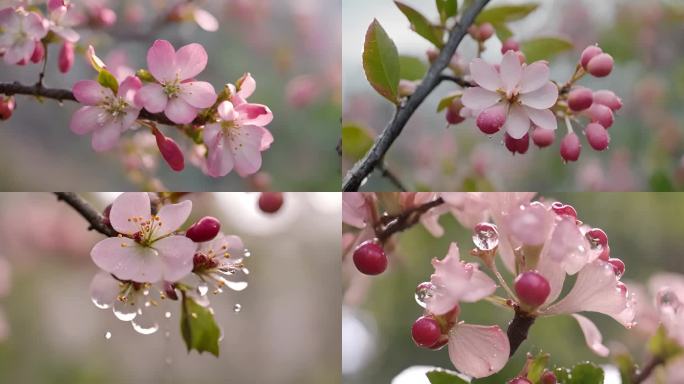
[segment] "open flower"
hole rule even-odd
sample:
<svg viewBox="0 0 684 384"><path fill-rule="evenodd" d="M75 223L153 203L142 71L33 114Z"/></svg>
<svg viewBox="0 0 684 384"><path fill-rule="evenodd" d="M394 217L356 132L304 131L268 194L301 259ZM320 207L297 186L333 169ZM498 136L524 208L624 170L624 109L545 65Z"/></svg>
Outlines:
<svg viewBox="0 0 684 384"><path fill-rule="evenodd" d="M518 55L513 51L508 51L503 57L499 70L481 59L474 59L470 64L471 75L478 86L469 88L465 90L462 100L464 106L473 110L480 111L478 115L483 115L482 120L478 117L478 126L485 132L496 132L502 126L513 139L521 139L529 132L532 123L541 128L554 130L558 127L556 119L550 108L556 103L558 96L558 89L556 85L549 81L549 68L547 63L543 61L538 61L528 65L521 65Z"/></svg>
<svg viewBox="0 0 684 384"><path fill-rule="evenodd" d="M147 62L150 73L158 82L145 85L136 96L136 102L152 113L158 113L163 111L170 120L178 124L187 124L192 122L197 115L199 110L211 107L215 103L217 96L211 83L192 80L206 68L208 57L204 48L198 44L191 44L181 47L177 52L167 40L157 40L147 52Z"/></svg>
<svg viewBox="0 0 684 384"><path fill-rule="evenodd" d="M220 293L225 286L234 291L242 291L247 287L246 276L246 270L243 265L243 259L251 254L245 248L242 241L238 236L230 235L225 235L220 233L213 240L201 243L193 259L194 267L193 271L205 283L199 285L198 289L201 296L207 295L209 285L212 286L213 293Z"/></svg>
<svg viewBox="0 0 684 384"><path fill-rule="evenodd" d="M5 8L0 11L0 51L3 55L4 59L7 64L17 64L21 62L28 62L33 54L36 46L42 38L46 36L48 31L47 23L37 12L28 12L21 8L16 9L10 8Z"/></svg>
<svg viewBox="0 0 684 384"><path fill-rule="evenodd" d="M180 203L163 206L155 216L151 212L151 203L147 193L123 193L113 202L109 217L112 227L122 235L105 239L96 244L91 251L91 257L97 266L123 280L130 280L141 283L152 283L162 280L173 282L179 280L191 272L193 268L193 256L198 246L187 237L173 234L186 221L192 209L192 203L187 200Z"/></svg>
<svg viewBox="0 0 684 384"><path fill-rule="evenodd" d="M75 19L69 12L73 5L73 4L61 0L59 1L48 1L49 19L49 30L69 42L74 43L80 39L79 33L74 30L73 27L76 23Z"/></svg>
<svg viewBox="0 0 684 384"><path fill-rule="evenodd" d="M370 212L371 207L366 199L366 197L363 193L355 192L343 192L342 201L342 221L346 224L361 229L365 228L367 224L371 221Z"/></svg>
<svg viewBox="0 0 684 384"><path fill-rule="evenodd" d="M141 88L141 81L136 77L131 76L122 82L116 95L109 89L92 80L83 80L76 83L73 88L74 97L81 103L86 105L74 113L70 125L71 130L75 133L81 135L93 132L92 141L92 146L95 151L104 151L113 148L117 143L121 133L133 127L139 115L140 109L134 102L135 93Z"/></svg>

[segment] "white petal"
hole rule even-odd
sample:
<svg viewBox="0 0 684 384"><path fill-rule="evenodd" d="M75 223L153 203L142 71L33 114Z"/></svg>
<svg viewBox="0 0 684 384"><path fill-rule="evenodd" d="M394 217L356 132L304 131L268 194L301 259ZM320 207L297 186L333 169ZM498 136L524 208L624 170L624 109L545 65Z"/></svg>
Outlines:
<svg viewBox="0 0 684 384"><path fill-rule="evenodd" d="M517 139L521 138L528 133L530 126L530 121L527 114L523 108L517 105L513 105L509 110L509 113L503 128L512 138Z"/></svg>
<svg viewBox="0 0 684 384"><path fill-rule="evenodd" d="M469 65L471 75L476 83L481 87L487 90L495 92L498 89L502 87L502 85L499 74L493 66L481 59L476 58Z"/></svg>
<svg viewBox="0 0 684 384"><path fill-rule="evenodd" d="M557 120L555 116L551 110L547 109L535 109L527 107L524 107L527 114L531 121L537 126L541 128L552 130L557 130Z"/></svg>
<svg viewBox="0 0 684 384"><path fill-rule="evenodd" d="M593 322L587 318L581 315L573 314L572 316L577 320L584 335L586 343L592 351L598 355L603 357L607 357L610 352L608 348L602 343L602 336L599 330Z"/></svg>
<svg viewBox="0 0 684 384"><path fill-rule="evenodd" d="M126 192L118 196L112 204L112 206L109 217L113 227L118 233L133 235L140 230L140 225L133 221L133 218L141 218L145 220L149 219L151 210L149 195L144 192Z"/></svg>
<svg viewBox="0 0 684 384"><path fill-rule="evenodd" d="M526 93L521 93L519 97L520 100L523 105L536 109L547 109L552 107L556 102L558 98L558 89L556 85L548 81L544 86L534 91Z"/></svg>
<svg viewBox="0 0 684 384"><path fill-rule="evenodd" d="M500 97L498 93L490 91L480 87L473 87L465 90L462 100L463 105L467 107L478 111L489 107L495 104L499 101Z"/></svg>
<svg viewBox="0 0 684 384"><path fill-rule="evenodd" d="M519 84L522 78L522 67L517 53L511 50L509 50L503 57L500 67L500 72L501 80L506 91L509 92L514 90Z"/></svg>
<svg viewBox="0 0 684 384"><path fill-rule="evenodd" d="M175 231L186 221L190 214L192 209L192 202L188 199L176 204L164 205L159 211L157 215L159 219L157 222L158 228L154 232L154 239L159 238Z"/></svg>

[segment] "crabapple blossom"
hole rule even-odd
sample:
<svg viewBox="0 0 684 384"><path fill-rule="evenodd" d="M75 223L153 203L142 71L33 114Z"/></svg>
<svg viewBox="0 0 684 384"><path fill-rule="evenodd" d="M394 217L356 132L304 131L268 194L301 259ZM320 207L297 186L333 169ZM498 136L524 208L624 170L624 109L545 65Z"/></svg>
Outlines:
<svg viewBox="0 0 684 384"><path fill-rule="evenodd" d="M66 41L66 42L75 43L80 39L80 35L73 28L76 23L76 21L69 11L73 6L73 4L60 0L58 1L48 1L48 12L49 10L48 26L49 30Z"/></svg>
<svg viewBox="0 0 684 384"><path fill-rule="evenodd" d="M549 108L555 105L558 98L558 89L556 85L549 81L549 68L546 62L538 61L528 65L521 65L517 54L513 51L509 51L504 54L499 70L481 59L476 59L471 62L470 67L471 75L478 86L466 89L462 99L464 106L482 112L490 108L504 109L506 116L503 128L513 139L520 139L528 133L532 123L542 128L549 129L557 129L557 124L555 115Z"/></svg>
<svg viewBox="0 0 684 384"><path fill-rule="evenodd" d="M47 21L35 12L28 12L22 8L5 8L0 10L0 50L7 64L17 64L21 62L27 63L34 52L36 44L39 44L41 39L47 35L48 29Z"/></svg>
<svg viewBox="0 0 684 384"><path fill-rule="evenodd" d="M248 286L245 277L248 273L243 264L244 259L250 256L250 252L245 247L240 237L233 235L228 235L220 233L210 241L200 243L192 258L192 272L202 280L211 286L212 292L219 293L226 287L235 291L242 291ZM202 284L198 287L200 297L205 295L204 288Z"/></svg>
<svg viewBox="0 0 684 384"><path fill-rule="evenodd" d="M215 103L217 96L213 87L209 82L195 81L194 78L206 68L208 57L204 48L200 45L195 43L186 45L177 50L166 40L156 40L147 53L147 64L150 72L156 81L143 86L135 96L136 103L152 113L158 113L163 111L170 120L178 124L187 124L193 121L201 109L209 108Z"/></svg>
<svg viewBox="0 0 684 384"><path fill-rule="evenodd" d="M193 268L193 256L196 249L195 243L187 237L173 234L186 221L192 208L192 203L187 200L177 204L163 206L157 214L152 214L150 199L148 193L123 193L113 202L109 217L112 227L121 235L102 240L92 248L91 257L97 266L123 280L130 280L141 283L154 283L162 280L174 282L179 280L191 272Z"/></svg>
<svg viewBox="0 0 684 384"><path fill-rule="evenodd" d="M141 81L136 77L129 77L121 83L116 94L110 89L102 86L98 82L91 80L78 81L73 88L75 98L81 103L85 105L75 112L70 123L70 127L73 132L80 135L92 133L92 146L95 151L105 151L114 147L117 143L121 133L133 127L138 117L140 109L134 102L135 94L141 87Z"/></svg>

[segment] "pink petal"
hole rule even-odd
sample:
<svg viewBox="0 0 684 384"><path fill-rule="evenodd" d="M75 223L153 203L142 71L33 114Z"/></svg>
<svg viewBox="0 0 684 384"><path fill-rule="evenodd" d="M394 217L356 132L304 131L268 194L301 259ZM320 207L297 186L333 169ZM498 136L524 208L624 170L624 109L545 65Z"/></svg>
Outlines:
<svg viewBox="0 0 684 384"><path fill-rule="evenodd" d="M254 92L256 88L256 84L255 80L251 75L251 73L245 73L237 82L237 89L238 87L237 95L243 99L249 98Z"/></svg>
<svg viewBox="0 0 684 384"><path fill-rule="evenodd" d="M258 127L262 132L262 137L260 149L262 151L269 149L274 140L273 136L269 130L263 127Z"/></svg>
<svg viewBox="0 0 684 384"><path fill-rule="evenodd" d="M182 98L178 97L170 100L169 101L164 111L166 115L169 119L177 124L188 124L192 122L197 115L198 111L197 109L186 102Z"/></svg>
<svg viewBox="0 0 684 384"><path fill-rule="evenodd" d="M189 216L192 210L192 202L189 200L185 200L180 203L165 205L161 208L156 216L160 219L157 222L159 227L154 232L154 238L156 239L169 234L179 229L185 222Z"/></svg>
<svg viewBox="0 0 684 384"><path fill-rule="evenodd" d="M102 271L100 271L94 275L90 285L90 291L91 297L98 307L111 306L114 302L119 294L120 286L119 282L112 277L110 273Z"/></svg>
<svg viewBox="0 0 684 384"><path fill-rule="evenodd" d="M221 139L223 135L219 135L222 131L221 124L216 123L206 125L202 132L203 136L203 140L207 147L212 147L216 145L216 141Z"/></svg>
<svg viewBox="0 0 684 384"><path fill-rule="evenodd" d="M226 143L233 154L235 165L235 169L240 176L244 177L255 173L260 169L262 160L261 157L261 143L263 132L259 127L251 126L244 126L231 132L228 143Z"/></svg>
<svg viewBox="0 0 684 384"><path fill-rule="evenodd" d="M218 107L218 112L221 119L225 121L232 121L236 120L237 116L237 114L232 103L228 101L223 101L225 102L220 103Z"/></svg>
<svg viewBox="0 0 684 384"><path fill-rule="evenodd" d="M555 213L551 212L544 207L539 205L529 205L513 211L505 219L505 230L513 236L523 244L534 246L540 246L544 244L548 238L549 233L553 226L555 217Z"/></svg>
<svg viewBox="0 0 684 384"><path fill-rule="evenodd" d="M118 91L117 96L124 98L128 103L134 103L135 96L138 90L142 89L142 81L138 77L134 76L128 76L120 83Z"/></svg>
<svg viewBox="0 0 684 384"><path fill-rule="evenodd" d="M154 83L143 86L137 93L134 98L136 106L143 107L148 111L152 113L158 113L164 111L167 106L168 98L162 87L159 84Z"/></svg>
<svg viewBox="0 0 684 384"><path fill-rule="evenodd" d="M47 22L41 16L34 12L30 12L26 17L24 24L24 29L28 36L34 40L39 40L46 36L48 31Z"/></svg>
<svg viewBox="0 0 684 384"><path fill-rule="evenodd" d="M584 335L586 343L591 350L598 355L603 357L607 357L610 352L608 348L602 343L602 336L599 330L593 322L587 318L581 315L573 314L572 316L577 320Z"/></svg>
<svg viewBox="0 0 684 384"><path fill-rule="evenodd" d="M140 231L140 226L131 219L138 218L142 220L146 220L150 218L151 206L149 195L144 192L127 192L119 195L114 201L109 215L111 224L116 231L123 234L132 235Z"/></svg>
<svg viewBox="0 0 684 384"><path fill-rule="evenodd" d="M61 37L65 40L72 43L76 43L80 39L80 35L74 29L55 25L50 28L54 33Z"/></svg>
<svg viewBox="0 0 684 384"><path fill-rule="evenodd" d="M138 282L155 282L161 280L162 270L162 263L156 251L148 247L142 247L133 240L125 237L112 237L103 240L96 244L91 251L91 257L96 265L105 271L113 274L123 280L132 280Z"/></svg>
<svg viewBox="0 0 684 384"><path fill-rule="evenodd" d="M476 83L481 87L489 91L495 92L502 87L501 79L499 74L493 66L481 59L476 58L469 65L471 75Z"/></svg>
<svg viewBox="0 0 684 384"><path fill-rule="evenodd" d="M86 106L77 110L73 115L70 124L71 131L80 135L86 134L92 132L100 127L99 123L100 117L105 112L98 107L90 106Z"/></svg>
<svg viewBox="0 0 684 384"><path fill-rule="evenodd" d="M137 118L139 117L140 109L135 108L131 107L125 108L125 114L122 118L121 123L122 132L132 128L136 122Z"/></svg>
<svg viewBox="0 0 684 384"><path fill-rule="evenodd" d="M527 114L531 121L537 126L541 128L553 130L557 130L557 120L555 116L551 110L547 109L535 109L527 107L524 107Z"/></svg>
<svg viewBox="0 0 684 384"><path fill-rule="evenodd" d="M489 376L501 370L507 363L510 351L509 341L505 333L497 326L487 326L464 324L458 324L450 331L448 344L449 356L456 369L465 374L477 378Z"/></svg>
<svg viewBox="0 0 684 384"><path fill-rule="evenodd" d="M464 106L474 110L482 110L492 106L496 104L500 100L500 96L498 93L490 91L480 87L472 87L467 89L466 89L461 100Z"/></svg>
<svg viewBox="0 0 684 384"><path fill-rule="evenodd" d="M555 301L559 296L563 289L563 287L566 277L566 273L560 264L547 258L541 257L535 269L549 282L551 289L548 297L543 305L547 306Z"/></svg>
<svg viewBox="0 0 684 384"><path fill-rule="evenodd" d="M179 72L179 76L181 81L194 78L206 68L208 60L208 56L206 50L199 44L193 43L181 47L176 53L176 66Z"/></svg>
<svg viewBox="0 0 684 384"><path fill-rule="evenodd" d="M101 152L110 150L115 147L118 143L119 138L123 129L121 120L112 120L100 128L94 131L91 140L92 148L97 152Z"/></svg>
<svg viewBox="0 0 684 384"><path fill-rule="evenodd" d="M521 82L520 83L520 93L526 93L537 90L543 86L549 81L550 73L549 67L547 63L542 61L538 61L524 67Z"/></svg>
<svg viewBox="0 0 684 384"><path fill-rule="evenodd" d="M11 46L4 54L4 59L7 64L13 65L23 60L28 61L33 52L35 48L35 41L31 40L27 40L23 44Z"/></svg>
<svg viewBox="0 0 684 384"><path fill-rule="evenodd" d="M152 46L148 51L147 56L147 62L149 70L156 80L164 82L176 80L177 71L176 54L173 46L167 40L156 40Z"/></svg>
<svg viewBox="0 0 684 384"><path fill-rule="evenodd" d="M427 301L427 308L432 314L441 315L447 313L462 301L469 302L474 302L494 293L496 286L494 282L485 274L477 269L476 265L460 263L459 250L456 243L451 243L447 256L443 260L433 259L432 264L436 271L431 276L431 282L434 286L433 295Z"/></svg>
<svg viewBox="0 0 684 384"><path fill-rule="evenodd" d="M273 119L273 113L267 106L259 104L244 103L235 107L236 112L239 114L241 124L246 125L253 125L263 127L271 123Z"/></svg>
<svg viewBox="0 0 684 384"><path fill-rule="evenodd" d="M521 106L517 105L512 105L509 110L509 113L503 128L512 138L517 139L521 138L528 133L530 126L530 121L526 112Z"/></svg>
<svg viewBox="0 0 684 384"><path fill-rule="evenodd" d="M218 30L219 26L219 22L212 14L205 10L200 8L196 8L193 15L195 21L200 27L206 31L213 32Z"/></svg>
<svg viewBox="0 0 684 384"><path fill-rule="evenodd" d="M568 274L573 275L576 273L595 257L589 252L590 244L575 223L575 218L563 217L556 225L547 244L542 252L541 257L550 259L561 265Z"/></svg>
<svg viewBox="0 0 684 384"><path fill-rule="evenodd" d="M181 93L180 97L191 106L202 109L211 107L216 102L217 96L213 87L209 82L195 81L180 84L181 89Z"/></svg>
<svg viewBox="0 0 684 384"><path fill-rule="evenodd" d="M522 67L516 52L509 50L504 55L500 67L500 74L502 83L506 91L509 92L513 91L519 84L522 78Z"/></svg>
<svg viewBox="0 0 684 384"><path fill-rule="evenodd" d="M558 89L556 85L548 81L544 86L532 92L520 94L519 99L523 105L536 109L547 109L552 107L556 102L558 98Z"/></svg>
<svg viewBox="0 0 684 384"><path fill-rule="evenodd" d="M98 82L91 80L82 80L75 83L72 89L74 96L80 103L91 106L97 105L107 97L114 97L113 92L108 88L101 86Z"/></svg>
<svg viewBox="0 0 684 384"><path fill-rule="evenodd" d="M228 174L234 168L234 162L233 155L229 147L225 140L219 140L214 146L210 146L207 160L207 173L213 177L222 177Z"/></svg>
<svg viewBox="0 0 684 384"><path fill-rule="evenodd" d="M361 229L366 227L366 221L368 214L368 209L366 206L366 201L363 195L359 192L343 192L342 199L342 222L348 225Z"/></svg>
<svg viewBox="0 0 684 384"><path fill-rule="evenodd" d="M163 277L165 281L175 282L188 275L193 270L193 256L198 246L191 240L184 236L170 236L154 242L153 246L158 251L162 263Z"/></svg>

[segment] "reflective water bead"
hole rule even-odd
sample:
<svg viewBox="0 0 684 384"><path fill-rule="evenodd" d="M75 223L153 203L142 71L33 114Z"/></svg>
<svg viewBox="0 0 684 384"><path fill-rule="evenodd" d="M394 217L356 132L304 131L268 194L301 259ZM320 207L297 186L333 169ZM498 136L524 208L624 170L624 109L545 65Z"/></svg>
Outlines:
<svg viewBox="0 0 684 384"><path fill-rule="evenodd" d="M499 242L498 231L496 225L490 223L482 222L484 223L477 224L474 229L474 233L472 237L473 242L478 249L482 251L490 251L494 249L498 246Z"/></svg>
<svg viewBox="0 0 684 384"><path fill-rule="evenodd" d="M414 298L415 296L416 303L420 306L424 308L426 307L426 301L433 296L433 292L434 288L433 284L429 282L424 282L419 284L416 288Z"/></svg>

